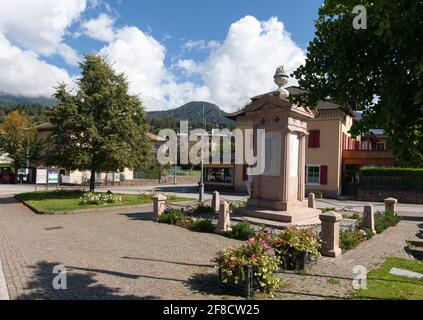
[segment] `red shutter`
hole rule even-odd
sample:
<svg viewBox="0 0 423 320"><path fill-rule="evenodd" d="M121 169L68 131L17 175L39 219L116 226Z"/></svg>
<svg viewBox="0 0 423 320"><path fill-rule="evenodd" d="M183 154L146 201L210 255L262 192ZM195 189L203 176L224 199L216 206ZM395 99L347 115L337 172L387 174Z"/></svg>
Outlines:
<svg viewBox="0 0 423 320"><path fill-rule="evenodd" d="M315 148L320 148L320 130L316 130L315 133L315 145L314 143Z"/></svg>
<svg viewBox="0 0 423 320"><path fill-rule="evenodd" d="M320 146L320 130L311 130L309 136L309 148L319 148Z"/></svg>
<svg viewBox="0 0 423 320"><path fill-rule="evenodd" d="M305 166L305 184L307 184L307 180L308 174L307 166Z"/></svg>
<svg viewBox="0 0 423 320"><path fill-rule="evenodd" d="M323 185L327 185L328 183L328 166L321 166L320 171L320 184Z"/></svg>
<svg viewBox="0 0 423 320"><path fill-rule="evenodd" d="M247 171L248 167L248 165L244 165L243 168L243 181L247 181L248 179Z"/></svg>
<svg viewBox="0 0 423 320"><path fill-rule="evenodd" d="M310 131L309 134L309 142L308 146L309 148L313 148L314 146L314 131Z"/></svg>
<svg viewBox="0 0 423 320"><path fill-rule="evenodd" d="M360 141L356 141L355 144L355 150L360 150Z"/></svg>

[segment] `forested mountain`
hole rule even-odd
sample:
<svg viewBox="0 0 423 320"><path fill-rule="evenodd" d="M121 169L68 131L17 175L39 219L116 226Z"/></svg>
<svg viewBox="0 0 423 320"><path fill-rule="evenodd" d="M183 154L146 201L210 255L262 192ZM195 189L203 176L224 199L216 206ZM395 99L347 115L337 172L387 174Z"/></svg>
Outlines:
<svg viewBox="0 0 423 320"><path fill-rule="evenodd" d="M197 116L192 116L197 112L201 114L204 106L205 113L209 112L207 129L210 130L214 127L214 121L217 120L218 127L226 127L231 128L235 126L235 122L224 117L228 114L215 105L207 102L190 102L178 108L164 111L155 111L146 113L147 119L151 126L151 131L157 133L162 129L169 128L179 132L180 120L189 120L191 125L197 128L203 127L201 121ZM27 113L31 120L38 124L48 121L45 112L50 107L55 104L55 100L50 99L45 99L46 104L38 103L29 103L32 101L36 101L29 98L23 98L11 96L0 95L0 122L2 122L5 116L11 112L17 110ZM215 109L219 112L212 112L211 109ZM220 116L215 117L216 114L220 114Z"/></svg>

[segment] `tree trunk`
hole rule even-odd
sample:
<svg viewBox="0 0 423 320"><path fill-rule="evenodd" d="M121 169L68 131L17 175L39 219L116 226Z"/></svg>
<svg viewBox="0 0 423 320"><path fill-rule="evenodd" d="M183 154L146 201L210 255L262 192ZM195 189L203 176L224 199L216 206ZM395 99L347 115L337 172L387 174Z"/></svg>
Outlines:
<svg viewBox="0 0 423 320"><path fill-rule="evenodd" d="M90 185L90 192L94 192L95 190L95 178L96 170L94 169L91 170Z"/></svg>
<svg viewBox="0 0 423 320"><path fill-rule="evenodd" d="M15 176L14 177L15 183L18 183L18 177L19 179L18 172L20 168L20 166L16 164L14 165L14 169L15 173L14 171Z"/></svg>

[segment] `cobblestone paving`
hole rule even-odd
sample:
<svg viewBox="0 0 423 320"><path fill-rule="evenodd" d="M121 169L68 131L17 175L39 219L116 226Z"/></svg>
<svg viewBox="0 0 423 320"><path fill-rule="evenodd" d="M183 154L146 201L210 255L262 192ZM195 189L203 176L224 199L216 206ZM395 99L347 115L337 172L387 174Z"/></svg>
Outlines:
<svg viewBox="0 0 423 320"><path fill-rule="evenodd" d="M381 234L374 237L370 240L363 243L356 248L335 259L329 258L320 258L316 264L306 270L305 275L300 275L293 273L288 273L280 274L287 287L287 288L278 291L277 298L282 299L343 299L351 297L353 293L353 279L357 275L353 273L354 266L364 266L369 272L381 266L387 257L398 257L408 259L414 259L406 251L406 241L419 239L415 237L423 227L423 215L405 216L401 222L394 228L390 228Z"/></svg>
<svg viewBox="0 0 423 320"><path fill-rule="evenodd" d="M216 286L215 271L210 260L218 250L239 243L217 235L196 233L182 228L151 222L151 207L147 206L143 212L124 212L117 210L105 213L48 216L36 215L10 197L2 197L0 201L0 254L11 299L232 299L237 297L223 294ZM404 251L405 241L415 236L418 227L417 216L401 223L397 227L389 230L341 257L336 259L323 258L303 275L288 273L281 274L285 287L278 292L276 297L280 299L316 299L349 297L352 287L352 266L361 264L371 269L382 263L385 256L407 256ZM58 265L66 266L68 290L53 290L52 283L54 277L53 268Z"/></svg>

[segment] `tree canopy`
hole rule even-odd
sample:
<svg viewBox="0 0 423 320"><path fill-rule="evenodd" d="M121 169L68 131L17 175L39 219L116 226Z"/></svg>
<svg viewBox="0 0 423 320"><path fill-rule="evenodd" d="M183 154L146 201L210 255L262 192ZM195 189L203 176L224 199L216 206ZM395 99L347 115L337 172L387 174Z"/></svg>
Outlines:
<svg viewBox="0 0 423 320"><path fill-rule="evenodd" d="M13 161L13 166L16 173L21 166L26 166L35 154L35 143L37 135L37 131L30 121L26 114L18 111L14 111L9 114L0 125L0 152L7 153L9 158Z"/></svg>
<svg viewBox="0 0 423 320"><path fill-rule="evenodd" d="M330 98L344 107L353 106L363 112L363 119L351 129L354 136L375 128L384 129L389 138L388 142L397 159L405 165L423 166L423 160L423 24L423 0L403 0L399 1L383 0L326 0L319 11L314 40L309 44L306 63L294 72L294 76L299 80L299 85L308 92L292 98L294 102L312 107L316 106L319 100ZM360 12L363 17L367 13L367 28L363 29L354 28L353 23L359 14L352 9L358 4L364 6L367 12Z"/></svg>
<svg viewBox="0 0 423 320"><path fill-rule="evenodd" d="M103 55L86 55L80 65L82 71L81 76L77 81L77 89L75 93L68 91L65 85L59 85L54 97L58 100L58 105L48 112L49 120L54 126L53 132L49 140L46 156L47 164L60 166L70 170L91 170L90 190L95 190L95 172L113 172L127 168L133 169L137 167L151 156L151 147L146 134L147 126L144 117L144 109L139 98L128 93L128 83L123 73L117 73Z"/></svg>

